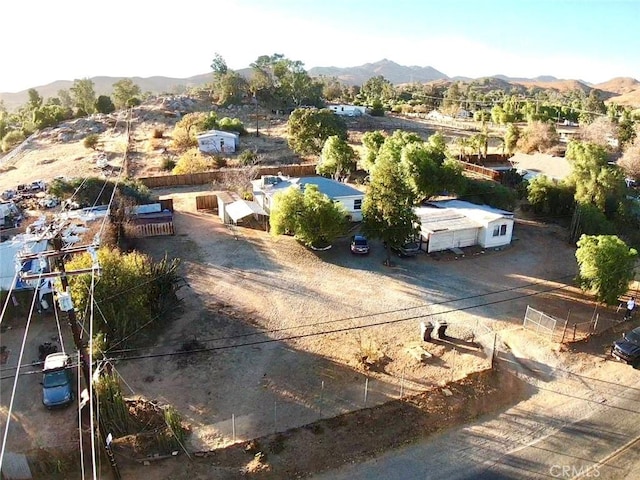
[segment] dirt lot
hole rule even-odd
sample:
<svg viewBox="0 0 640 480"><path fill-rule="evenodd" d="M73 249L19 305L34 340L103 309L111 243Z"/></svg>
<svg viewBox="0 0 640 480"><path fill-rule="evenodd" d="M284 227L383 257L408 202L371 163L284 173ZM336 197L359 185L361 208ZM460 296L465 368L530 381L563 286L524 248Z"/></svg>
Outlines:
<svg viewBox="0 0 640 480"><path fill-rule="evenodd" d="M384 267L382 246L375 243L369 257L351 256L346 237L325 252L310 252L289 237L273 238L261 230L225 227L214 214L195 211L194 193L200 188L153 192L174 195L176 237L155 237L140 242L139 248L157 257L166 254L182 258L181 271L189 286L181 291L185 308L168 330L153 333L154 346L127 355L142 357L115 363L125 386L125 393L176 406L191 429L187 451L207 451L257 437L269 438L278 446L280 432L427 391L440 393L443 385L487 367L489 361L477 342L491 343L493 332L507 332L520 325L527 304L561 318L591 318L594 306L570 285L576 269L572 248L564 240L564 231L558 227L518 222L512 247L498 251L469 252L465 257L440 256L397 259L393 267ZM8 449L24 452L31 447L74 448L76 415L72 409L47 413L40 404L38 374L21 376ZM304 457L310 436L342 450L340 458L335 448L313 458L299 472L325 468L330 460L346 461L351 447L355 456L369 454L393 443L394 429L381 439L383 428L368 436L361 432L361 451L347 444L353 424L369 425L376 409L366 410L360 415L310 428L287 443L288 454L271 478L294 478L294 459ZM22 155L17 169L0 174L0 189L48 175L83 175L96 170L87 150L68 153L43 147L59 144L52 141ZM480 413L515 399L522 393L519 385L498 377L490 379L479 375L453 392L458 406L435 404L435 409L455 409L451 422L467 420L464 400L485 384L488 402L470 412ZM131 169L138 175L159 174L162 144L148 140L159 117L149 117L135 131L136 152ZM210 478L208 474L182 467L168 468L160 466L129 470L127 478ZM55 319L35 318L25 361L31 361L37 344L56 335ZM421 320L445 320L450 323L448 340L425 343L419 338ZM264 142L263 151L277 157L282 145L283 124L274 121L255 142ZM1 340L11 351L7 365L15 364L23 331L20 319L13 319ZM210 351L188 355L174 355L188 343L206 347ZM115 128L105 148L116 158L121 141ZM1 389L4 417L12 380L3 379ZM242 444L229 452L227 460L246 457ZM429 430L403 409L399 417ZM120 461L126 465L131 452L119 450ZM547 355L548 345L539 346L540 360ZM228 478L236 478L239 469L230 466ZM373 362L373 368L364 369L363 356ZM259 470L265 466L258 462L245 468ZM319 429L332 431L332 437L321 436ZM382 410L376 421L389 421ZM59 169L43 170L56 163ZM424 351L431 358L419 359Z"/></svg>

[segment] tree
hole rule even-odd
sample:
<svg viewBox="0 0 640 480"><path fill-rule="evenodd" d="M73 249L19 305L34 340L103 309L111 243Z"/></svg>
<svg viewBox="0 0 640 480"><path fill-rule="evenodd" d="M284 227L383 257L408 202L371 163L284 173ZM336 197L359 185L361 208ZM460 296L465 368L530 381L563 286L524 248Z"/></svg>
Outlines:
<svg viewBox="0 0 640 480"><path fill-rule="evenodd" d="M597 89L592 89L589 93L588 97L585 99L582 105L582 110L579 115L579 120L580 124L588 124L594 121L597 117L606 113L607 109L600 97L601 92Z"/></svg>
<svg viewBox="0 0 640 480"><path fill-rule="evenodd" d="M320 160L316 168L316 172L321 175L328 175L336 180L340 180L350 175L356 168L357 155L351 146L345 141L336 136L330 136L325 142L324 146L321 153Z"/></svg>
<svg viewBox="0 0 640 480"><path fill-rule="evenodd" d="M373 107L377 104L381 109L386 104L392 101L395 96L395 91L392 83L381 75L378 75L367 80L361 87L359 97L364 104Z"/></svg>
<svg viewBox="0 0 640 480"><path fill-rule="evenodd" d="M530 153L535 151L544 153L550 150L558 144L559 139L554 124L537 121L533 121L526 126L523 130L517 144L518 149L525 153Z"/></svg>
<svg viewBox="0 0 640 480"><path fill-rule="evenodd" d="M327 109L316 110L314 109L297 109L292 112L289 118L287 125L288 143L290 148L299 155L316 155L320 154L325 142L329 137L334 136L346 141L347 137L347 129L344 120L339 116Z"/></svg>
<svg viewBox="0 0 640 480"><path fill-rule="evenodd" d="M406 182L404 174L399 162L390 154L391 150L385 152L383 147L371 172L371 181L363 205L363 232L372 238L379 238L385 242L387 254L385 263L389 265L391 261L391 254L389 249L390 245L401 245L405 243L416 234L417 218L413 210L414 194L410 187Z"/></svg>
<svg viewBox="0 0 640 480"><path fill-rule="evenodd" d="M110 97L105 95L100 95L97 99L95 103L95 109L98 113L107 114L114 112L116 108Z"/></svg>
<svg viewBox="0 0 640 480"><path fill-rule="evenodd" d="M62 89L57 91L57 96L60 100L62 106L70 109L74 107L74 101L68 89Z"/></svg>
<svg viewBox="0 0 640 480"><path fill-rule="evenodd" d="M93 81L88 78L83 79L76 79L70 89L71 94L73 98L76 107L83 112L90 114L95 112L95 108L96 96Z"/></svg>
<svg viewBox="0 0 640 480"><path fill-rule="evenodd" d="M101 332L106 338L107 346L118 344L121 348L131 343L131 339L143 329L152 330L151 325L158 322L180 304L176 295L180 285L178 273L179 259L169 260L165 258L158 262L139 252L123 253L114 248L103 247L98 250L97 254L101 270L98 278L95 282L92 296L92 274L85 274L70 277L69 282L72 297L78 312L89 312L90 301L95 301L100 307L101 322L96 322L95 333ZM93 261L90 254L86 253L72 258L67 265L68 270L77 270L91 267Z"/></svg>
<svg viewBox="0 0 640 480"><path fill-rule="evenodd" d="M623 154L618 163L626 175L636 180L640 180L640 136L636 132L635 139L630 143L625 146ZM640 131L640 127L637 127L637 131Z"/></svg>
<svg viewBox="0 0 640 480"><path fill-rule="evenodd" d="M533 211L538 214L559 217L565 217L572 214L574 206L575 188L563 182L556 182L544 175L538 175L529 182L527 188L527 199L531 206Z"/></svg>
<svg viewBox="0 0 640 480"><path fill-rule="evenodd" d="M595 295L597 300L608 305L616 305L620 296L628 291L629 283L634 277L634 268L637 251L628 247L624 241L613 235L604 235L596 236L582 235L577 244L576 257L579 268L578 280L582 288L587 291L592 291Z"/></svg>
<svg viewBox="0 0 640 480"><path fill-rule="evenodd" d="M37 90L32 88L28 90L28 97L29 99L27 104L27 108L31 111L35 110L42 106L43 102L43 98L40 95Z"/></svg>
<svg viewBox="0 0 640 480"><path fill-rule="evenodd" d="M511 156L515 152L518 140L519 140L521 132L518 126L512 123L508 123L507 126L504 137L504 145L508 154Z"/></svg>
<svg viewBox="0 0 640 480"><path fill-rule="evenodd" d="M400 156L400 163L406 182L412 190L416 199L428 199L446 190L452 191L459 190L461 186L462 167L458 162L452 161L446 162L446 147L442 135L438 133L430 136L427 142L409 142L402 149Z"/></svg>
<svg viewBox="0 0 640 480"><path fill-rule="evenodd" d="M347 213L342 204L333 202L327 195L321 193L316 185L306 184L303 191L295 186L290 187L283 191L276 193L271 211L270 220L271 231L272 235L292 234L305 245L311 247L321 247L330 245L338 237L345 234Z"/></svg>
<svg viewBox="0 0 640 480"><path fill-rule="evenodd" d="M612 150L612 141L616 139L617 133L617 127L611 119L605 116L601 116L594 119L591 123L581 125L579 129L580 133L580 139L584 142L590 142L604 147L608 150Z"/></svg>
<svg viewBox="0 0 640 480"><path fill-rule="evenodd" d="M206 122L213 117L202 112L195 112L184 115L180 121L175 124L172 136L172 143L175 148L182 150L197 146L196 134L204 130ZM217 114L214 119L217 121Z"/></svg>
<svg viewBox="0 0 640 480"><path fill-rule="evenodd" d="M368 131L363 134L361 141L365 151L362 168L369 172L375 163L379 151L385 140L386 136L382 130L378 130L374 131Z"/></svg>
<svg viewBox="0 0 640 480"><path fill-rule="evenodd" d="M608 164L608 154L604 147L591 143L573 141L567 146L566 158L572 162L572 172L568 181L575 185L575 199L578 203L594 205L604 212L609 198L617 199L621 198L624 187L624 180L622 172Z"/></svg>
<svg viewBox="0 0 640 480"><path fill-rule="evenodd" d="M112 85L113 89L113 97L116 108L121 109L127 106L127 103L130 99L139 97L141 94L141 88L129 78L125 78L116 82Z"/></svg>

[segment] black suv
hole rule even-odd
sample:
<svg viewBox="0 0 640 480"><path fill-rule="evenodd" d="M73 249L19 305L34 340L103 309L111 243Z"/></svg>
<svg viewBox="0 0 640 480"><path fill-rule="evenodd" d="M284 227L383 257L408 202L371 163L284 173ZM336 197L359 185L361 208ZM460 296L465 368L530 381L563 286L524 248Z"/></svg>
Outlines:
<svg viewBox="0 0 640 480"><path fill-rule="evenodd" d="M613 357L628 364L633 365L634 367L640 367L640 327L636 327L636 328L624 334L622 339L614 342L612 346L611 353Z"/></svg>

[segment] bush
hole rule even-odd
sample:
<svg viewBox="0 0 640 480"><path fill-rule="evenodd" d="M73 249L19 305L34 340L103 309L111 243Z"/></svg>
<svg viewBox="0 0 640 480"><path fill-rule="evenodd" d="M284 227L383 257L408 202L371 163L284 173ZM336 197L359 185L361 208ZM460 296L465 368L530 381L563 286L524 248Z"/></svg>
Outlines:
<svg viewBox="0 0 640 480"><path fill-rule="evenodd" d="M152 138L158 139L162 139L164 135L164 129L160 128L154 128L152 134Z"/></svg>
<svg viewBox="0 0 640 480"><path fill-rule="evenodd" d="M176 161L172 158L166 157L162 159L161 168L166 171L170 171L174 169L176 166Z"/></svg>
<svg viewBox="0 0 640 480"><path fill-rule="evenodd" d="M135 106L139 106L141 104L141 100L140 99L136 97L131 97L133 98L129 98L126 102L126 106L130 108Z"/></svg>
<svg viewBox="0 0 640 480"><path fill-rule="evenodd" d="M239 163L244 166L247 166L257 164L258 156L256 152L252 150L243 150L238 157Z"/></svg>
<svg viewBox="0 0 640 480"><path fill-rule="evenodd" d="M216 112L211 111L208 115L204 120L202 124L202 128L205 132L206 131L218 128L218 118Z"/></svg>
<svg viewBox="0 0 640 480"><path fill-rule="evenodd" d="M233 118L225 117L218 121L218 129L225 131L237 132L241 135L246 135L247 131L244 125L238 118Z"/></svg>
<svg viewBox="0 0 640 480"><path fill-rule="evenodd" d="M212 166L215 168L222 168L227 166L227 159L223 157L219 156L215 155L217 156L213 156L212 161Z"/></svg>
<svg viewBox="0 0 640 480"><path fill-rule="evenodd" d="M85 148L93 149L95 150L98 144L99 140L99 135L97 134L90 134L84 139L83 144Z"/></svg>
<svg viewBox="0 0 640 480"><path fill-rule="evenodd" d="M23 132L19 130L14 130L9 132L3 137L2 142L2 151L6 153L14 148L18 145L25 140L25 136Z"/></svg>
<svg viewBox="0 0 640 480"><path fill-rule="evenodd" d="M209 171L213 168L212 162L205 158L197 148L191 148L182 154L179 158L172 172L172 173L176 175L198 173Z"/></svg>

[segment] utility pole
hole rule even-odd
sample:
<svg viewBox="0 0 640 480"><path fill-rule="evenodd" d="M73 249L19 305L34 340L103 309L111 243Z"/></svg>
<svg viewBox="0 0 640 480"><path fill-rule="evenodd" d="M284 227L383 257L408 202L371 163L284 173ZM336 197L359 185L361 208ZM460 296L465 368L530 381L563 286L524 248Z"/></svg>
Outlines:
<svg viewBox="0 0 640 480"><path fill-rule="evenodd" d="M62 238L59 233L52 238L53 251L22 255L22 260L41 258L53 258L58 271L37 275L22 275L24 280L40 278L60 278L62 289L58 296L60 307L66 314L69 326L73 336L75 346L80 354L81 368L87 389L94 389L90 372L90 358L87 341L83 341L74 306L70 297L68 279L68 275L73 275L91 273L98 267L96 260L91 268L67 272L65 268L64 256L73 253L79 253L92 250L92 246L71 247L63 250ZM103 420L100 416L98 428L115 480L122 480L111 446L112 435L107 433Z"/></svg>

